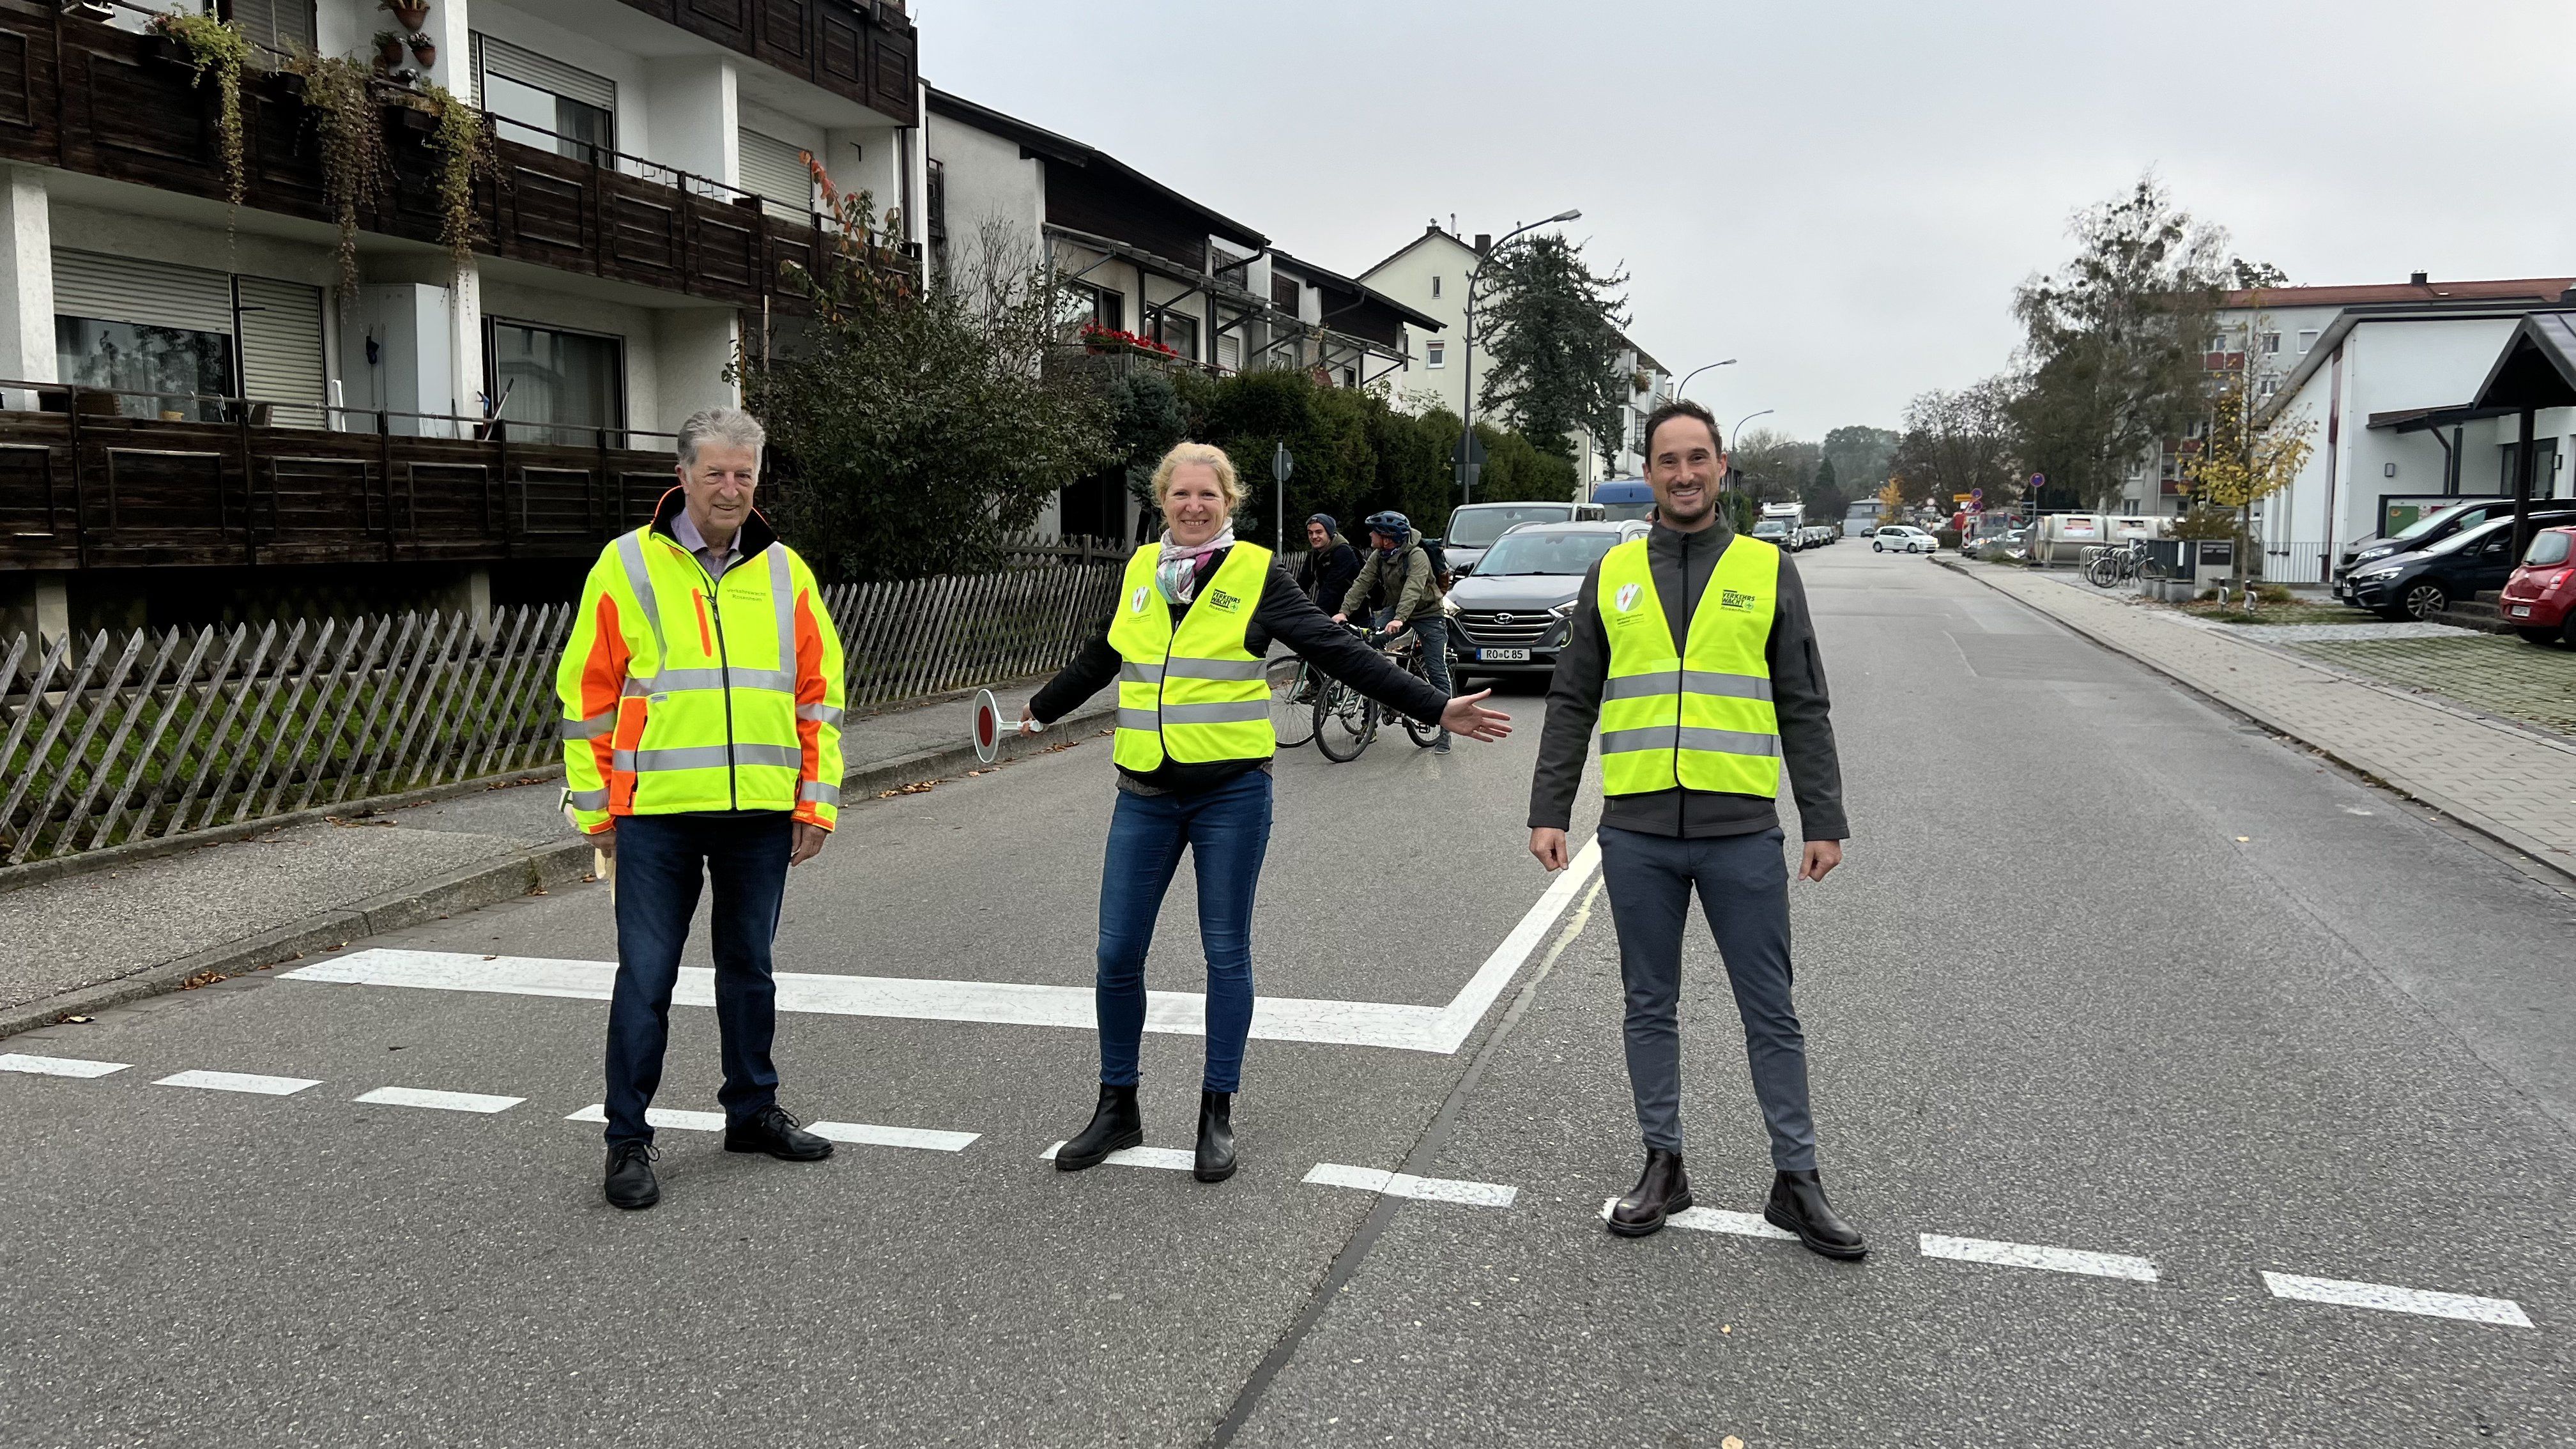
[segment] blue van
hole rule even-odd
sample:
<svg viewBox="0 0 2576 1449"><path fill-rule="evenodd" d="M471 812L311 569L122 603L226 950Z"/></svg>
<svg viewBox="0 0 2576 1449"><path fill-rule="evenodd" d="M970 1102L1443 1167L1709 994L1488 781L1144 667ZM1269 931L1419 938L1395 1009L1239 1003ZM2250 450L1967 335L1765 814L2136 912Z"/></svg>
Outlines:
<svg viewBox="0 0 2576 1449"><path fill-rule="evenodd" d="M1608 521L1640 520L1651 517L1655 504L1650 485L1641 478L1606 480L1593 489L1592 501L1603 508L1602 517Z"/></svg>

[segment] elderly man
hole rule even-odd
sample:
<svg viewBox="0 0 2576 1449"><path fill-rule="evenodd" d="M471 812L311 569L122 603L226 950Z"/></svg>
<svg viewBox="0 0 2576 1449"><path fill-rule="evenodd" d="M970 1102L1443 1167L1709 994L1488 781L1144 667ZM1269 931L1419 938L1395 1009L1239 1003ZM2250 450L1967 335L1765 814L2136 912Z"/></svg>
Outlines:
<svg viewBox="0 0 2576 1449"><path fill-rule="evenodd" d="M651 524L612 541L591 570L558 675L569 804L578 826L617 861L616 913L619 960L610 1007L606 1062L606 1200L620 1209L651 1208L659 1198L646 1111L660 1081L673 987L704 879L713 881L711 927L727 1150L807 1162L831 1156L832 1143L802 1128L776 1101L772 944L788 869L817 855L837 819L843 652L811 572L752 507L765 431L749 413L724 407L691 415L678 432L678 485L663 496Z"/></svg>

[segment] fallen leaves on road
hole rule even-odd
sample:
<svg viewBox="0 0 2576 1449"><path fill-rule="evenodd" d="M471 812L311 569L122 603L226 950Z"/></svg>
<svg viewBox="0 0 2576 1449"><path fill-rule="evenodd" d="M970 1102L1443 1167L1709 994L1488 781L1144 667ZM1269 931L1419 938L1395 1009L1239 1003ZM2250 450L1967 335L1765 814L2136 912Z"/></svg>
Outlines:
<svg viewBox="0 0 2576 1449"><path fill-rule="evenodd" d="M61 1022L71 1024L90 1024L95 1021L95 1017L84 1014L76 1014L60 1018Z"/></svg>
<svg viewBox="0 0 2576 1449"><path fill-rule="evenodd" d="M325 816L325 822L330 825L343 828L372 827L395 828L397 823L390 820L363 818L343 818L335 816Z"/></svg>
<svg viewBox="0 0 2576 1449"><path fill-rule="evenodd" d="M207 971L190 976L181 982L179 989L183 991L195 990L227 979L224 973L217 971Z"/></svg>
<svg viewBox="0 0 2576 1449"><path fill-rule="evenodd" d="M900 795L910 795L929 792L940 782L933 780L925 780L911 783L895 789L878 792L877 798L884 799L893 798Z"/></svg>

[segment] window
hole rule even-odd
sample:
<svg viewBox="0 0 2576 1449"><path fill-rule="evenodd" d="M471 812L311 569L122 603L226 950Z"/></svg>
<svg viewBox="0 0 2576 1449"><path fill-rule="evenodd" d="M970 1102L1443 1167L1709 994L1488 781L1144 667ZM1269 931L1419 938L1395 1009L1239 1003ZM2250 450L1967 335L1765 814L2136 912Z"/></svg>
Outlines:
<svg viewBox="0 0 2576 1449"><path fill-rule="evenodd" d="M1358 384L1357 369L1347 366L1342 369L1341 380L1341 385L1346 388L1356 387Z"/></svg>
<svg viewBox="0 0 2576 1449"><path fill-rule="evenodd" d="M1435 273L1431 279L1431 296L1435 299L1442 297L1442 277Z"/></svg>
<svg viewBox="0 0 2576 1449"><path fill-rule="evenodd" d="M1147 315L1152 337L1184 358L1194 360L1199 357L1198 337L1199 325L1196 320L1180 313L1159 309L1149 309Z"/></svg>
<svg viewBox="0 0 2576 1449"><path fill-rule="evenodd" d="M2298 352L2303 355L2310 351L2316 344L2320 336L2319 329L2303 329L2298 334Z"/></svg>
<svg viewBox="0 0 2576 1449"><path fill-rule="evenodd" d="M767 214L798 221L813 213L815 187L803 148L747 127L739 129L741 188L762 198Z"/></svg>
<svg viewBox="0 0 2576 1449"><path fill-rule="evenodd" d="M1057 323L1070 337L1088 323L1110 330L1123 330L1123 294L1078 281L1060 280L1057 313Z"/></svg>
<svg viewBox="0 0 2576 1449"><path fill-rule="evenodd" d="M615 434L624 428L622 339L494 318L488 328L492 393L502 399L497 415L515 425L509 435L525 440L587 446L597 442L600 428Z"/></svg>
<svg viewBox="0 0 2576 1449"><path fill-rule="evenodd" d="M247 39L270 50L289 55L316 48L316 10L314 0L229 0L223 11Z"/></svg>
<svg viewBox="0 0 2576 1449"><path fill-rule="evenodd" d="M567 157L608 165L615 148L615 82L476 32L473 37L475 82L480 104L500 121L496 129L499 136Z"/></svg>
<svg viewBox="0 0 2576 1449"><path fill-rule="evenodd" d="M1425 346L1425 366L1430 369L1445 368L1445 343L1441 341L1426 341Z"/></svg>
<svg viewBox="0 0 2576 1449"><path fill-rule="evenodd" d="M233 374L231 337L219 332L63 315L55 316L58 376L70 384L168 395L117 397L116 410L126 416L209 422L224 420L220 403L187 398L187 394L231 395Z"/></svg>
<svg viewBox="0 0 2576 1449"><path fill-rule="evenodd" d="M2268 400L2277 394L2279 379L2267 376L2260 380L2258 387L2258 398Z"/></svg>
<svg viewBox="0 0 2576 1449"><path fill-rule="evenodd" d="M2277 354L2280 349L2280 335L2276 332L2266 332L2260 335L2260 350L2266 354Z"/></svg>

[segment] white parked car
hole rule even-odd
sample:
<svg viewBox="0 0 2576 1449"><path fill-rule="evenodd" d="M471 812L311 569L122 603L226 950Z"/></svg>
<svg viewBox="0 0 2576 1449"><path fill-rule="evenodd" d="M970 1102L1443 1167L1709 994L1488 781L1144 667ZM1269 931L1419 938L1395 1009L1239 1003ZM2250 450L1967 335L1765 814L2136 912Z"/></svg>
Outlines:
<svg viewBox="0 0 2576 1449"><path fill-rule="evenodd" d="M1898 551L1910 553L1932 553L1937 551L1938 544L1934 536L1919 528L1909 525L1884 525L1877 529L1873 537L1873 552Z"/></svg>

